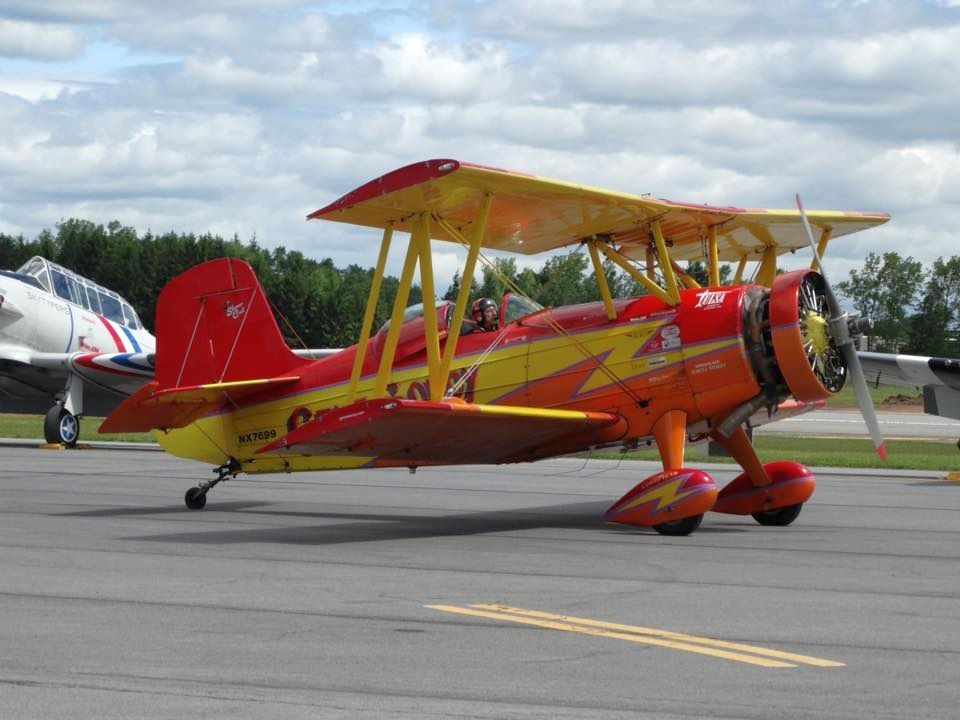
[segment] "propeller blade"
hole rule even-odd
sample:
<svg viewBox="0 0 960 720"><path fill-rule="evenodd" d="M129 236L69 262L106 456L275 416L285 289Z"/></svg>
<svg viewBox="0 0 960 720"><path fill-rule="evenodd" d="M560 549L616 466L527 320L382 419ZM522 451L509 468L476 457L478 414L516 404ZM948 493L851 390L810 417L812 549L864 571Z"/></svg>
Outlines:
<svg viewBox="0 0 960 720"><path fill-rule="evenodd" d="M824 282L825 293L831 316L830 326L834 333L834 339L841 351L847 366L848 373L852 380L857 403L869 432L878 456L885 461L887 457L887 452L880 429L879 423L860 362L846 324L846 317L829 283L799 194L796 194L796 202L807 237L817 263L820 274Z"/></svg>

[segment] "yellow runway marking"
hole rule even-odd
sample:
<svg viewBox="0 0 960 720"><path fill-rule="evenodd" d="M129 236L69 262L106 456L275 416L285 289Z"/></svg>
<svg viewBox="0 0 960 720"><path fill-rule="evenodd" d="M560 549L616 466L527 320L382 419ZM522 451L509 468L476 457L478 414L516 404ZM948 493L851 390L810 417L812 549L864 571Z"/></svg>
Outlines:
<svg viewBox="0 0 960 720"><path fill-rule="evenodd" d="M445 612L496 620L501 620L551 629L609 638L691 652L768 668L793 668L800 664L822 667L843 667L845 663L764 648L649 628L607 622L498 605L476 604L467 607L444 605L427 605L426 607Z"/></svg>

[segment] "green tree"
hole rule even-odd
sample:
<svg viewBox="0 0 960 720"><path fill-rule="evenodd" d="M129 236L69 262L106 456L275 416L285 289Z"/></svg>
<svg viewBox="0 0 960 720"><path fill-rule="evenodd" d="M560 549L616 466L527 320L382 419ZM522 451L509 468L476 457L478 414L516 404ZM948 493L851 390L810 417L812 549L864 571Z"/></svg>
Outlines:
<svg viewBox="0 0 960 720"><path fill-rule="evenodd" d="M946 302L945 290L931 278L927 283L925 293L917 313L910 318L908 342L904 350L910 354L925 355L947 355L947 329L953 317L953 312Z"/></svg>
<svg viewBox="0 0 960 720"><path fill-rule="evenodd" d="M896 252L885 253L881 256L871 252L867 255L862 271L850 270L849 279L836 284L837 288L845 297L849 298L860 312L873 321L869 348L894 353L909 339L909 329L907 321L908 310L913 306L924 279L922 264L911 257L903 258Z"/></svg>

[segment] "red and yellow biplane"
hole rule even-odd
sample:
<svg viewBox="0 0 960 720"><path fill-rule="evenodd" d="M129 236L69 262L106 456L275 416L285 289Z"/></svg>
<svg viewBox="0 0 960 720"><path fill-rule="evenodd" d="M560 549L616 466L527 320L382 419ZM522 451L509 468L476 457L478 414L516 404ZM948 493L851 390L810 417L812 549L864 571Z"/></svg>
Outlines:
<svg viewBox="0 0 960 720"><path fill-rule="evenodd" d="M358 344L329 357L308 362L288 350L253 269L237 259L219 259L196 267L172 280L160 295L157 313L156 377L103 423L101 432L158 430L158 442L172 454L216 465L217 478L186 491L187 507L201 509L212 486L239 473L523 462L606 447L628 448L656 444L664 469L643 481L607 510L608 521L652 527L662 534L689 535L707 511L751 515L764 525L789 525L815 489L813 473L796 462L760 463L747 434L747 425L810 409L841 388L848 374L863 384L851 339L859 324L841 312L816 264L830 239L886 223L888 214L820 212L797 210L755 210L687 204L618 193L444 159L411 164L366 184L308 217L381 229L382 242ZM514 292L503 298L497 331L461 334L475 269L484 249L530 254L583 245L591 256L601 302L545 309ZM417 266L424 299L436 298L431 253L432 240L462 244L467 254L457 301L406 307ZM685 443L709 438L718 443L743 467L743 473L721 490L707 473L684 467ZM372 324L389 248L396 232L410 234L390 322L373 335ZM613 299L600 263L606 257L649 291L639 298ZM811 269L777 274L777 256L813 245L811 226L820 233ZM705 289L681 269L679 261L705 261L711 282ZM737 263L733 285L719 285L720 262ZM753 281L743 281L749 263L754 263ZM864 413L873 418L867 395Z"/></svg>

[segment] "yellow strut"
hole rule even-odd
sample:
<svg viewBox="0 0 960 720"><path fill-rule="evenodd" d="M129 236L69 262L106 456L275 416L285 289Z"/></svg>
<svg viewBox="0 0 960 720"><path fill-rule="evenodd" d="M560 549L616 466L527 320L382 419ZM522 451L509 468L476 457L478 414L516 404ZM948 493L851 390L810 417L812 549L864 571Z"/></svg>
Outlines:
<svg viewBox="0 0 960 720"><path fill-rule="evenodd" d="M818 243L817 254L822 260L832 233L832 228L829 227L822 230L821 236ZM815 256L811 262L810 269L820 271L817 261Z"/></svg>
<svg viewBox="0 0 960 720"><path fill-rule="evenodd" d="M679 264L671 258L670 263L676 275L685 288L690 289L700 289L701 287L698 281L681 268Z"/></svg>
<svg viewBox="0 0 960 720"><path fill-rule="evenodd" d="M477 261L485 231L493 196L486 194L482 202L478 218L470 243L453 314L442 359L440 372L441 386L445 394L448 383L450 371L458 342L460 329L465 314Z"/></svg>
<svg viewBox="0 0 960 720"><path fill-rule="evenodd" d="M597 246L601 252L613 262L626 272L635 280L647 289L650 293L654 295L670 306L676 306L680 302L670 296L666 291L653 281L633 267L624 257L604 244L601 244Z"/></svg>
<svg viewBox="0 0 960 720"><path fill-rule="evenodd" d="M709 227L709 283L711 287L720 287L719 267L718 246L717 230L716 226Z"/></svg>
<svg viewBox="0 0 960 720"><path fill-rule="evenodd" d="M777 250L776 246L768 247L764 250L760 266L757 274L756 283L765 287L770 288L775 280L777 267L776 261L777 257Z"/></svg>
<svg viewBox="0 0 960 720"><path fill-rule="evenodd" d="M603 302L608 320L612 322L616 319L617 315L607 279L604 273L597 249L598 241L594 239L587 242L597 281L598 286Z"/></svg>
<svg viewBox="0 0 960 720"><path fill-rule="evenodd" d="M674 274L665 240L658 220L654 220L651 224L658 255L659 264L666 286L666 290L668 294L673 300L672 305L677 305L680 301L680 296L676 278Z"/></svg>
<svg viewBox="0 0 960 720"><path fill-rule="evenodd" d="M403 317L408 299L417 258L417 244L411 235L393 309L381 359L376 378L372 397L385 397L387 385L392 371L392 366L399 338Z"/></svg>
<svg viewBox="0 0 960 720"><path fill-rule="evenodd" d="M742 284L743 280L743 276L748 259L748 257L745 253L740 259L734 278L731 284L735 286Z"/></svg>
<svg viewBox="0 0 960 720"><path fill-rule="evenodd" d="M435 291L433 273L429 224L429 216L424 213L417 218L412 241L417 243L419 252L419 261L424 313L424 331L428 364L430 394L431 400L438 401L443 397L444 387L440 381L441 369Z"/></svg>
<svg viewBox="0 0 960 720"><path fill-rule="evenodd" d="M371 285L356 354L352 370L348 392L347 404L353 403L356 398L356 392L364 360L377 305L388 253L393 232L393 225L388 225L384 230L380 251Z"/></svg>

